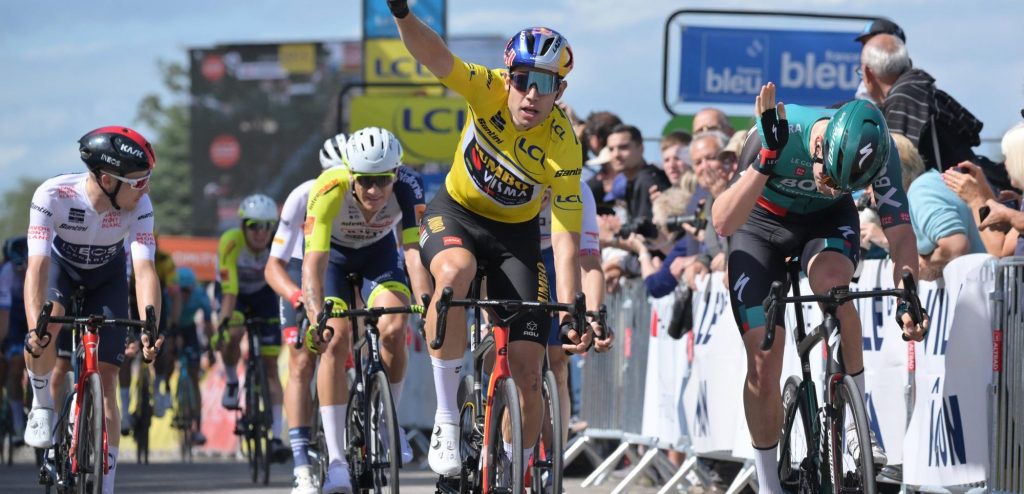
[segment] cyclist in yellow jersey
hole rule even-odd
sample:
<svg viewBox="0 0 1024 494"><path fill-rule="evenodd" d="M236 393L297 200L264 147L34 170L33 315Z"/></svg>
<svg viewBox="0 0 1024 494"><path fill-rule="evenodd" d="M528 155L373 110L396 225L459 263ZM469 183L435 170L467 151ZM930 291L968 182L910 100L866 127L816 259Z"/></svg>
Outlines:
<svg viewBox="0 0 1024 494"><path fill-rule="evenodd" d="M265 280L264 272L269 256L269 248L278 215L276 203L267 195L255 194L243 199L239 208L242 226L228 230L221 236L218 251L218 279L221 289L219 316L219 328L227 328L226 336L215 330L211 344L222 356L226 378L226 386L221 405L227 409L239 409L239 387L237 367L246 316L268 320L258 337L270 393L272 417L271 459L276 462L285 462L291 451L282 442L283 422L283 391L278 372L277 360L280 353L281 334L279 325L277 295Z"/></svg>
<svg viewBox="0 0 1024 494"><path fill-rule="evenodd" d="M558 300L571 300L580 289L579 249L582 209L579 180L582 166L582 150L566 114L554 105L568 86L564 79L574 64L568 40L555 31L540 27L524 29L510 39L503 54L507 71L464 62L452 54L440 37L408 10L407 0L387 0L403 41L410 53L445 85L465 97L470 111L444 187L430 203L420 227L421 256L435 280L435 301L444 287L452 287L457 298L466 295L479 263L486 264L488 295L495 299L548 300L548 287L540 252L538 215L545 189L552 188L552 244L558 277ZM438 406L428 459L433 471L448 476L459 473L457 387L466 342L465 311L453 309L449 316L445 346L431 355ZM540 373L550 326L539 316L524 318L511 325L508 352L511 371L522 398L524 451L526 459L531 453L541 424ZM594 338L592 327L568 335L573 342L562 347L577 354L586 350ZM435 335L436 310L427 312L428 337Z"/></svg>

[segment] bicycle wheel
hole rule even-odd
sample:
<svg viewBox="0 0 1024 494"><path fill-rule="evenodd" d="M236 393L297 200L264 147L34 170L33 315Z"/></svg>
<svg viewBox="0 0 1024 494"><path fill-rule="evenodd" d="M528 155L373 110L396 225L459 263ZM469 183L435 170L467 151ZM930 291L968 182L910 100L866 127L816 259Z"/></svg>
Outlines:
<svg viewBox="0 0 1024 494"><path fill-rule="evenodd" d="M459 481L459 493L479 492L482 486L482 481L477 468L483 441L483 428L479 419L480 413L473 391L475 379L471 373L462 378L457 393L457 401L460 405L459 442L460 457L462 461L462 466L458 481Z"/></svg>
<svg viewBox="0 0 1024 494"><path fill-rule="evenodd" d="M145 365L140 365L137 380L137 392L138 400L134 424L133 437L136 443L137 449L137 463L142 464L148 464L149 442L149 431L153 416L152 393L150 388L149 369Z"/></svg>
<svg viewBox="0 0 1024 494"><path fill-rule="evenodd" d="M262 485L268 485L269 481L269 473L271 460L270 455L270 437L272 421L272 413L269 384L267 379L265 370L262 365L256 365L256 372L259 384L258 391L259 404L258 408L257 421L259 425L257 438L261 442L260 449L263 453L261 459L260 467L262 476Z"/></svg>
<svg viewBox="0 0 1024 494"><path fill-rule="evenodd" d="M176 387L176 409L175 426L179 428L181 436L180 445L181 458L183 462L192 463L193 459L193 440L196 423L195 414L195 402L191 383L187 381L187 375L184 379L179 373L179 378Z"/></svg>
<svg viewBox="0 0 1024 494"><path fill-rule="evenodd" d="M834 493L853 493L876 494L876 484L868 421L861 392L851 376L844 376L842 380L836 384L836 392L835 409L840 412L831 420L829 425L832 429L830 449L833 488ZM847 438L847 429L851 429L850 434L856 437ZM856 446L852 445L851 440L856 440Z"/></svg>
<svg viewBox="0 0 1024 494"><path fill-rule="evenodd" d="M77 471L75 478L76 491L80 494L101 494L104 469L103 430L104 421L101 380L99 374L93 374L88 377L83 394L79 397L80 409L76 425L78 438L77 442L76 459Z"/></svg>
<svg viewBox="0 0 1024 494"><path fill-rule="evenodd" d="M245 406L241 416L243 434L242 438L246 448L246 456L249 464L251 481L256 484L259 479L259 471L264 453L262 442L258 440L261 429L259 415L259 397L256 372L251 364L247 368L244 387L245 397Z"/></svg>
<svg viewBox="0 0 1024 494"><path fill-rule="evenodd" d="M487 412L487 421L486 450L484 454L485 483L489 492L505 494L523 492L523 469L522 418L517 389L512 379L507 377L499 380L495 387ZM506 456L503 443L505 439L510 439L513 454L511 460ZM507 429L512 437L506 438L502 432Z"/></svg>
<svg viewBox="0 0 1024 494"><path fill-rule="evenodd" d="M352 384L350 388L345 424L346 432L345 456L348 462L353 492L360 492L364 489L372 488L373 481L370 477L370 468L365 438L366 430L366 416L365 403L366 397L364 385L356 381L350 381Z"/></svg>
<svg viewBox="0 0 1024 494"><path fill-rule="evenodd" d="M373 374L369 380L368 407L369 416L367 436L368 440L368 456L371 469L373 492L377 494L395 492L399 492L399 469L401 465L401 458L397 419L391 394L389 381L385 372L381 371Z"/></svg>
<svg viewBox="0 0 1024 494"><path fill-rule="evenodd" d="M807 402L803 399L806 391L801 388L801 378L791 375L787 380L783 390L784 422L778 450L778 475L784 491L802 494L810 494L817 491L820 481L817 468L809 447L813 443L808 426L815 417L808 413Z"/></svg>
<svg viewBox="0 0 1024 494"><path fill-rule="evenodd" d="M13 460L13 421L11 407L9 402L5 398L0 404L0 463L5 463L12 466Z"/></svg>
<svg viewBox="0 0 1024 494"><path fill-rule="evenodd" d="M533 493L551 493L560 494L562 490L562 460L564 444L563 444L561 408L557 382L553 372L549 370L545 372L542 387L542 397L545 408L545 419L551 427L552 434L535 449L533 454L532 483ZM545 473L550 479L549 483L545 477Z"/></svg>
<svg viewBox="0 0 1024 494"><path fill-rule="evenodd" d="M312 445L310 453L311 464L315 470L313 475L317 482L318 489L322 492L322 487L326 479L326 474L329 463L328 452L326 442L326 437L323 428L323 424L320 417L318 400L314 398L313 417L311 424L312 435L310 444Z"/></svg>

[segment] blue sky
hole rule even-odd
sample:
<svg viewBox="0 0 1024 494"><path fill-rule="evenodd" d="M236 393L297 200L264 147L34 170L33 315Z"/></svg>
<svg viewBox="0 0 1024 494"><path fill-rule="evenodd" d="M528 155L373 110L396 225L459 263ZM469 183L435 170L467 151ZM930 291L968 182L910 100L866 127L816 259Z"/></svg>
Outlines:
<svg viewBox="0 0 1024 494"><path fill-rule="evenodd" d="M63 0L38 2L1 2L0 66L4 67L0 103L0 192L24 176L42 178L82 168L75 140L92 128L113 123L133 125L136 106L144 94L162 90L156 60L186 62L186 48L233 42L264 42L359 38L362 0L178 0L174 2L130 2L122 0L93 0L86 2ZM607 108L650 135L658 133L669 117L661 103L662 36L665 19L684 3L676 0L522 0L507 2L449 0L449 35L509 35L521 27L540 24L556 28L570 39L576 54L576 64L565 99L583 114ZM904 28L915 65L932 73L941 87L955 96L985 122L983 137L997 139L1020 118L1019 110L1024 104L1024 3L1015 0L971 1L826 1L778 0L769 4L777 10L889 16ZM685 7L760 9L766 3L722 0L685 2ZM998 144L983 145L982 152L999 159ZM729 108L736 112L750 112L748 108Z"/></svg>

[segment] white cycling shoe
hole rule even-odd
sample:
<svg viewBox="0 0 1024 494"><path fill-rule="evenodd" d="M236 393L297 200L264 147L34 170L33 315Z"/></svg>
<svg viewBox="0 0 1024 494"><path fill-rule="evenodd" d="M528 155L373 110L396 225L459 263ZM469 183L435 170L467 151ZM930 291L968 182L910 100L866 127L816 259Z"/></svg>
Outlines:
<svg viewBox="0 0 1024 494"><path fill-rule="evenodd" d="M428 452L428 463L431 469L437 474L449 477L459 475L461 468L461 460L458 447L459 426L455 424L436 424L432 435Z"/></svg>
<svg viewBox="0 0 1024 494"><path fill-rule="evenodd" d="M873 430L869 430L872 461L876 468L878 470L887 464L887 457L884 451L878 444ZM859 442L857 437L856 430L853 426L849 426L846 430L845 435L845 440L847 444L847 450L849 454L855 458L859 458L860 454Z"/></svg>
<svg viewBox="0 0 1024 494"><path fill-rule="evenodd" d="M353 492L348 468L347 464L340 461L332 461L329 465L322 492L325 494L352 494Z"/></svg>
<svg viewBox="0 0 1024 494"><path fill-rule="evenodd" d="M319 490L318 481L313 475L312 466L304 465L295 468L293 486L290 494L318 494Z"/></svg>
<svg viewBox="0 0 1024 494"><path fill-rule="evenodd" d="M55 411L50 408L33 408L28 415L27 424L24 435L24 440L27 445L37 448L49 448L53 446L53 425L55 417Z"/></svg>

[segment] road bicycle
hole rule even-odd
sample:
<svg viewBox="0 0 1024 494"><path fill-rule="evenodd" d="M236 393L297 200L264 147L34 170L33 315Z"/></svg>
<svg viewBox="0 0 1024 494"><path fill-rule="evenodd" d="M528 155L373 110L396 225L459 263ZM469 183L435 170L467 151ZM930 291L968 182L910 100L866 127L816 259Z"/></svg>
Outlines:
<svg viewBox="0 0 1024 494"><path fill-rule="evenodd" d="M200 431L201 418L200 397L190 372L189 367L190 360L197 360L196 349L189 347L180 347L178 356L179 368L177 383L175 389L175 402L174 406L175 414L172 420L172 426L180 432L180 452L182 462L192 463L194 459L195 437Z"/></svg>
<svg viewBox="0 0 1024 494"><path fill-rule="evenodd" d="M52 316L53 301L45 301L34 331L41 347L47 346L51 339L46 327L51 323L70 324L72 333L72 370L69 375L74 386L71 393L66 397L54 430L54 444L44 452L45 461L39 472L39 480L48 494L54 487L58 493L71 492L98 494L102 492L103 475L109 469L107 433L104 416L103 394L98 366L99 328L105 325L117 325L137 329L148 336L151 349L157 335L154 306L146 306L146 320L107 318L102 315L79 316L84 300L84 287L77 287L72 296L72 316ZM126 347L131 336L131 330L125 342Z"/></svg>
<svg viewBox="0 0 1024 494"><path fill-rule="evenodd" d="M840 323L836 313L840 306L855 299L893 296L906 302L913 321L919 325L923 313L912 274L903 272L903 289L850 291L848 286L832 287L826 294L801 296L799 292L799 262L790 261L787 284L792 284L794 295L786 298L787 288L783 282L774 281L763 304L766 312L766 328L778 327L787 304L819 303L824 316L823 322L805 333L801 305L796 312L795 344L801 365L801 376L789 376L783 389L784 422L779 447L779 478L785 491L804 494L833 492L875 494L876 480L868 421L862 392L851 376L846 374L841 351ZM825 371L822 382L823 401L819 406L817 393L810 369L810 353L824 340ZM775 331L766 331L760 348L766 352L773 346Z"/></svg>
<svg viewBox="0 0 1024 494"><path fill-rule="evenodd" d="M522 415L517 388L510 371L507 358L508 327L517 320L532 312L546 313L571 312L577 321L585 321L588 314L583 293L578 293L573 304L565 304L534 301L479 299L485 268L479 266L466 299L454 300L451 287L444 288L437 304L437 334L430 344L433 349L440 349L445 339L447 311L452 307L477 308L474 328L482 328L480 310L487 310L494 323L491 334L495 356L485 395L483 385L487 348L482 344L480 330L474 330L471 339L474 366L472 374L465 376L460 384L460 399L459 448L462 461L460 472L456 478L440 477L437 483L438 493L521 493L525 487L522 427ZM531 477L536 493L546 471L553 475L560 482L561 453L552 452L550 459L544 456L545 444L538 443L537 453L530 463ZM546 400L549 420L561 415L550 412L559 399L553 376L549 383L546 378L543 385L549 389ZM512 459L508 461L503 444L507 440L512 446ZM494 308L513 313L509 318L500 318Z"/></svg>

